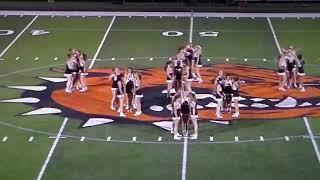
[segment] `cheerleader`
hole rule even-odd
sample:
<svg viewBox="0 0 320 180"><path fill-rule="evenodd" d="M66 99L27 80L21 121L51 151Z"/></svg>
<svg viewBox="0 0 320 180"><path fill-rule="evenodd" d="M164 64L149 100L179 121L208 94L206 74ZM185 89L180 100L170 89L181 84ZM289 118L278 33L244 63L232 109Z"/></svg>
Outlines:
<svg viewBox="0 0 320 180"><path fill-rule="evenodd" d="M109 77L109 78L107 79L112 80L111 93L112 91L111 107L112 111L113 110L117 109L115 108L115 104L117 96L118 85L118 81L120 81L121 77L121 76L120 72L118 68L114 68L112 73Z"/></svg>
<svg viewBox="0 0 320 180"><path fill-rule="evenodd" d="M174 68L174 87L176 91L176 92L182 89L182 81L183 69L181 64L181 60L180 62L178 59L177 64Z"/></svg>
<svg viewBox="0 0 320 180"><path fill-rule="evenodd" d="M173 96L172 101L172 116L173 122L172 126L174 135L174 139L177 140L181 140L180 136L181 136L178 132L178 128L180 121L181 104L181 96L180 91Z"/></svg>
<svg viewBox="0 0 320 180"><path fill-rule="evenodd" d="M224 81L225 78L224 77L223 71L220 70L218 73L218 74L215 80L214 81L214 90L217 85L219 80L220 81Z"/></svg>
<svg viewBox="0 0 320 180"><path fill-rule="evenodd" d="M231 78L229 74L226 75L226 80L224 82L223 91L225 95L224 98L225 96L224 101L225 99L224 103L223 103L227 112L231 112L231 108L232 94L233 93L232 86L233 83Z"/></svg>
<svg viewBox="0 0 320 180"><path fill-rule="evenodd" d="M142 78L141 74L136 72L134 75L135 75L135 96L134 94L135 101L136 111L134 115L134 116L138 116L141 115L142 111L141 110L141 99L143 96L142 91L141 93Z"/></svg>
<svg viewBox="0 0 320 180"><path fill-rule="evenodd" d="M240 113L239 110L239 106L238 102L240 97L239 89L240 91L240 82L241 82L238 77L235 77L234 81L232 85L233 95L233 99L235 111L235 113L231 116L236 118L239 117Z"/></svg>
<svg viewBox="0 0 320 180"><path fill-rule="evenodd" d="M66 66L64 76L65 76L67 80L65 92L70 93L72 93L72 88L73 84L74 74L76 71L77 66L76 65L74 58L72 54L68 54L67 57Z"/></svg>
<svg viewBox="0 0 320 180"><path fill-rule="evenodd" d="M197 120L198 116L197 107L197 100L195 94L196 93L189 93L190 103L191 119L194 129L194 134L191 135L190 139L197 139L198 137L198 127Z"/></svg>
<svg viewBox="0 0 320 180"><path fill-rule="evenodd" d="M294 51L293 51L289 49L288 53L285 54L285 58L287 65L287 82L288 88L295 87L295 88L297 87L296 80L297 82L296 75L296 64Z"/></svg>
<svg viewBox="0 0 320 180"><path fill-rule="evenodd" d="M135 87L134 82L135 82L134 75L132 72L132 68L131 70L130 66L127 70L126 75L125 73L124 80L125 94L127 102L126 103L126 109L130 112L132 112L133 108L133 103L134 85Z"/></svg>
<svg viewBox="0 0 320 180"><path fill-rule="evenodd" d="M215 89L216 99L217 103L216 112L216 116L218 119L222 118L221 114L221 110L223 102L224 95L223 92L223 81L222 79L218 79Z"/></svg>
<svg viewBox="0 0 320 180"><path fill-rule="evenodd" d="M285 91L287 90L283 87L286 85L286 65L287 67L286 60L285 61L284 56L280 54L278 57L278 69L279 81L279 85L278 90L281 91Z"/></svg>
<svg viewBox="0 0 320 180"><path fill-rule="evenodd" d="M300 53L297 57L300 63L300 66L298 66L298 70L297 75L298 75L299 91L301 92L305 92L304 83L304 79L305 75L304 66L305 62L301 54Z"/></svg>
<svg viewBox="0 0 320 180"><path fill-rule="evenodd" d="M203 82L199 69L201 66L202 68L201 55L202 51L201 50L201 46L197 45L195 49L194 60L192 66L194 69L194 71L193 71L196 76L197 79L199 83Z"/></svg>
<svg viewBox="0 0 320 180"><path fill-rule="evenodd" d="M193 79L194 79L191 67L191 64L188 60L185 65L184 71L185 73L185 81L184 79L185 90L188 92L192 91L191 87Z"/></svg>
<svg viewBox="0 0 320 180"><path fill-rule="evenodd" d="M181 115L182 123L183 135L186 136L188 135L188 127L190 116L190 108L189 99L185 92L182 92L181 95Z"/></svg>
<svg viewBox="0 0 320 180"><path fill-rule="evenodd" d="M170 98L171 96L172 87L174 78L173 73L173 63L172 61L168 61L166 64L166 65L164 69L166 72L167 78L166 83L167 81L167 98Z"/></svg>
<svg viewBox="0 0 320 180"><path fill-rule="evenodd" d="M82 54L81 52L79 59L79 63L80 69L79 67L80 75L80 82L81 88L80 92L83 92L87 91L86 75L86 66L85 64L87 60L87 56L86 54Z"/></svg>
<svg viewBox="0 0 320 180"><path fill-rule="evenodd" d="M119 103L119 108L118 110L120 117L124 117L127 116L123 113L124 97L124 85L123 80L121 75L120 75L118 80L117 82L118 86L117 91L117 96Z"/></svg>

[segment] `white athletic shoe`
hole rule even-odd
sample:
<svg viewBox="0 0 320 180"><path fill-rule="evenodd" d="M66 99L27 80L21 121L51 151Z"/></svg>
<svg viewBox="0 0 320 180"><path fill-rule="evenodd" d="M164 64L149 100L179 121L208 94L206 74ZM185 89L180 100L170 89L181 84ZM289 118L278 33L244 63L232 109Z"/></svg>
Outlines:
<svg viewBox="0 0 320 180"><path fill-rule="evenodd" d="M239 113L235 113L231 115L233 116L231 117L237 117L235 118L239 117Z"/></svg>
<svg viewBox="0 0 320 180"><path fill-rule="evenodd" d="M121 114L118 116L122 117L126 117L127 116L123 113L119 113Z"/></svg>
<svg viewBox="0 0 320 180"><path fill-rule="evenodd" d="M134 116L138 116L142 114L142 112L140 111L136 111L138 112L135 112Z"/></svg>
<svg viewBox="0 0 320 180"><path fill-rule="evenodd" d="M174 133L173 129L171 129L170 132L172 135Z"/></svg>
<svg viewBox="0 0 320 180"><path fill-rule="evenodd" d="M181 140L181 138L176 135L175 134L173 139L176 140Z"/></svg>
<svg viewBox="0 0 320 180"><path fill-rule="evenodd" d="M298 90L301 92L305 92L305 88L303 87Z"/></svg>
<svg viewBox="0 0 320 180"><path fill-rule="evenodd" d="M194 140L198 138L198 135L194 134L192 134L190 138L190 139Z"/></svg>
<svg viewBox="0 0 320 180"><path fill-rule="evenodd" d="M285 91L287 90L282 87L280 88L279 86L278 90L281 91Z"/></svg>

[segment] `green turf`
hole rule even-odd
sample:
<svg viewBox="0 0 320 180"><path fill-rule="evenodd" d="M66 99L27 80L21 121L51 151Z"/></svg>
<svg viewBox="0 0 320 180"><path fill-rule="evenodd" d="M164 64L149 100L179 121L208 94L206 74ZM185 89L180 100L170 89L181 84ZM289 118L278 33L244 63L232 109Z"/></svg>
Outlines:
<svg viewBox="0 0 320 180"><path fill-rule="evenodd" d="M180 176L182 145L174 145L152 144L148 145L134 144L123 144L100 142L84 142L69 140L68 139L63 141L59 144L58 148L48 169L48 173L45 175L45 179L51 180L58 179L65 179L72 180L85 179L89 180L98 179L108 179L127 180L128 178L133 180L148 179L179 179Z"/></svg>

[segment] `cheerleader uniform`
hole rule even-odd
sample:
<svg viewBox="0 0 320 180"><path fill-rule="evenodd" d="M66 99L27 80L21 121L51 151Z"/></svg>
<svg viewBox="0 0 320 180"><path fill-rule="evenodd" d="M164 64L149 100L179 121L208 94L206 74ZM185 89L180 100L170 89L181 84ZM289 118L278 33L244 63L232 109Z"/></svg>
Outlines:
<svg viewBox="0 0 320 180"><path fill-rule="evenodd" d="M287 69L289 72L293 72L294 69L295 71L296 62L295 64L295 59L294 55L290 54L288 54L285 58L287 65Z"/></svg>
<svg viewBox="0 0 320 180"><path fill-rule="evenodd" d="M281 59L278 63L278 75L283 76L281 75L285 75L286 63L286 61L282 60Z"/></svg>
<svg viewBox="0 0 320 180"><path fill-rule="evenodd" d="M188 122L190 114L190 106L188 101L186 100L184 100L181 105L181 114L183 122L186 123Z"/></svg>
<svg viewBox="0 0 320 180"><path fill-rule="evenodd" d="M232 88L233 86L233 98L238 100L240 97L239 88L240 90L240 85L238 81L234 83L233 84Z"/></svg>
<svg viewBox="0 0 320 180"><path fill-rule="evenodd" d="M305 62L304 60L300 60L300 67L298 67L298 72L296 73L300 76L305 76L304 66Z"/></svg>
<svg viewBox="0 0 320 180"><path fill-rule="evenodd" d="M133 73L132 75L131 73L127 75L127 78L125 86L126 94L133 95L134 83L134 78Z"/></svg>
<svg viewBox="0 0 320 180"><path fill-rule="evenodd" d="M192 82L194 78L193 77L192 71L190 66L188 71L189 73L187 79L187 81L191 82L191 80Z"/></svg>
<svg viewBox="0 0 320 180"><path fill-rule="evenodd" d="M225 83L224 91L226 95L226 102L229 103L231 102L232 98L232 92L233 94L232 85L232 80L226 80Z"/></svg>
<svg viewBox="0 0 320 180"><path fill-rule="evenodd" d="M117 75L113 74L112 83L112 85L111 89L113 90L117 90L118 88L118 82L120 79L121 78L120 75Z"/></svg>
<svg viewBox="0 0 320 180"><path fill-rule="evenodd" d="M137 79L136 82L136 86L135 84L136 88L135 97L142 98L143 96L141 88L141 79Z"/></svg>
<svg viewBox="0 0 320 180"><path fill-rule="evenodd" d="M216 89L217 92L220 92L218 93L216 93L216 101L222 101L223 97L222 95L223 93L223 89L221 85L221 84L218 83Z"/></svg>
<svg viewBox="0 0 320 180"><path fill-rule="evenodd" d="M174 81L172 79L173 75L173 71L171 67L169 66L168 65L165 69L165 70L167 73L167 78L166 82L169 82L167 83ZM169 73L169 77L168 75Z"/></svg>

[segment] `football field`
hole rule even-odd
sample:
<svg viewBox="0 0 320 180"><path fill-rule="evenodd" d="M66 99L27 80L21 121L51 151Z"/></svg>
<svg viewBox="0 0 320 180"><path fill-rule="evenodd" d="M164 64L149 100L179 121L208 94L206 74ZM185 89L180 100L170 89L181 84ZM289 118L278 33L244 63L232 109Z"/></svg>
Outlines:
<svg viewBox="0 0 320 180"><path fill-rule="evenodd" d="M319 51L320 33L320 14L295 14L288 17L284 14L268 14L264 17L259 14L173 13L130 13L58 12L54 13L38 12L25 13L0 11L0 155L0 180L98 180L102 179L119 180L163 179L172 180L209 180L216 179L239 180L251 179L268 180L273 179L318 180L320 176L320 55ZM202 46L202 55L204 84L194 84L203 95L198 98L205 117L199 121L199 140L184 139L176 142L165 126L170 122L168 106L162 100L166 95L160 92L166 89L164 66L170 57L174 55L179 47L191 42ZM106 77L113 67L131 67L143 72L145 92L141 119L130 115L125 118L120 118L109 110L110 83ZM245 79L246 83L241 90L242 102L240 119L234 120L231 126L210 122L215 119L214 99L209 95L213 86L210 81L220 69ZM286 48L290 45L296 46L306 59L306 92L302 93L295 88L283 93L277 91L277 68L276 61L280 48ZM87 64L89 71L88 77L89 91L84 93L63 94L65 81L63 72L69 47L79 49L88 54L89 60Z"/></svg>

